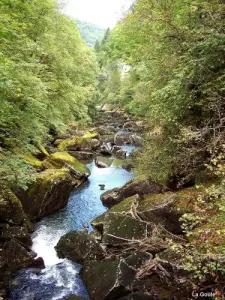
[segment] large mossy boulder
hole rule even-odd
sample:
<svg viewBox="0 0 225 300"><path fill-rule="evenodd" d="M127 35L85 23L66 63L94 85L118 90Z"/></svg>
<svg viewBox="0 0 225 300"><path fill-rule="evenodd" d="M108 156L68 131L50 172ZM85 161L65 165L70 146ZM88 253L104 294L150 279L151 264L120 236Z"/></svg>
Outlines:
<svg viewBox="0 0 225 300"><path fill-rule="evenodd" d="M141 240L151 236L152 230L151 225L146 222L140 220L127 215L120 214L116 213L108 213L105 215L104 222L103 237L102 241L108 245L113 245L113 246L127 243L130 241Z"/></svg>
<svg viewBox="0 0 225 300"><path fill-rule="evenodd" d="M142 252L136 252L125 258L120 258L113 261L87 261L84 266L81 272L81 275L87 288L90 295L91 299L96 300L114 299L118 299L122 297L131 293L131 289L132 283L135 278L137 270L141 266L153 257L149 254Z"/></svg>
<svg viewBox="0 0 225 300"><path fill-rule="evenodd" d="M31 237L27 229L23 227L17 226L10 226L7 224L3 227L1 229L1 223L0 226L0 241L4 242L12 239L15 239L22 243L22 244L30 246L32 245L32 242Z"/></svg>
<svg viewBox="0 0 225 300"><path fill-rule="evenodd" d="M130 181L122 187L120 188L115 188L106 192L101 195L101 199L104 205L108 207L110 207L118 203L127 198L137 194L141 196L142 196L150 194L156 194L164 192L167 190L165 187L151 179L147 178L143 178L145 179L135 179Z"/></svg>
<svg viewBox="0 0 225 300"><path fill-rule="evenodd" d="M102 248L91 235L84 231L72 231L61 237L55 248L60 259L61 258L66 258L70 259L75 262L80 263L82 263L87 260L99 260L103 258L104 256L104 252Z"/></svg>
<svg viewBox="0 0 225 300"><path fill-rule="evenodd" d="M42 217L52 213L64 207L68 202L69 196L72 190L75 186L80 184L80 181L73 178L71 176L70 170L65 168L60 169L48 169L38 174L35 181L31 183L27 191L21 189L16 192L21 201L25 213L29 216L31 220L39 219Z"/></svg>
<svg viewBox="0 0 225 300"><path fill-rule="evenodd" d="M59 152L60 151L90 151L96 149L99 145L100 147L100 142L95 141L99 139L99 134L96 132L87 132L82 136L78 136L61 141L58 145Z"/></svg>
<svg viewBox="0 0 225 300"><path fill-rule="evenodd" d="M52 168L50 169L57 168L68 168L70 171L72 176L76 178L77 179L81 179L89 176L90 175L90 171L87 166L74 157L69 154L70 153L64 152L56 152L56 153L49 155L43 163L43 165L47 168Z"/></svg>
<svg viewBox="0 0 225 300"><path fill-rule="evenodd" d="M163 194L151 195L140 201L139 201L137 209L138 216L143 220L148 222L152 222L157 225L161 225L169 231L173 233L179 234L183 232L182 231L180 220L181 216L184 214L185 210L180 207L181 198L178 194L168 192L168 193Z"/></svg>
<svg viewBox="0 0 225 300"><path fill-rule="evenodd" d="M21 226L29 222L28 218L24 212L22 205L20 201L11 190L3 190L1 191L0 192L0 223L7 223L13 225L21 225Z"/></svg>

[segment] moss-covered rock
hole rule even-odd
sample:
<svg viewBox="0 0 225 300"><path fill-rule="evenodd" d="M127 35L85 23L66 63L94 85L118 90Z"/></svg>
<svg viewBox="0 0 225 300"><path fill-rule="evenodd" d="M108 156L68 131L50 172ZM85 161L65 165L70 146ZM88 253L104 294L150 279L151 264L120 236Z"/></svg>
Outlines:
<svg viewBox="0 0 225 300"><path fill-rule="evenodd" d="M68 202L69 196L71 192L74 187L80 185L81 181L76 179L72 178L69 169L64 168L60 169L48 169L36 175L36 181L32 182L27 190L25 191L21 189L16 192L22 203L24 211L27 213L31 220L38 219L49 214L54 212L64 207Z"/></svg>
<svg viewBox="0 0 225 300"><path fill-rule="evenodd" d="M17 226L7 226L4 228L0 228L0 241L4 241L3 242L8 240L15 239L28 246L30 246L32 245L32 241L27 229L23 227Z"/></svg>
<svg viewBox="0 0 225 300"><path fill-rule="evenodd" d="M23 155L22 158L30 165L36 168L37 169L42 169L43 167L42 161L41 161L34 156L32 155Z"/></svg>
<svg viewBox="0 0 225 300"><path fill-rule="evenodd" d="M102 262L94 261L89 261L85 263L81 273L83 279L86 285L90 295L91 299L95 300L112 299L117 299L131 293L131 289L132 283L135 278L136 273L138 268L152 258L152 255L142 252L136 252L126 258L117 259L113 261L106 261Z"/></svg>
<svg viewBox="0 0 225 300"><path fill-rule="evenodd" d="M89 176L90 175L90 171L87 166L74 157L69 154L70 153L64 152L56 152L56 153L49 155L43 163L43 165L47 168L59 168L59 169L64 167L69 169L71 173L71 175L78 179L81 179Z"/></svg>
<svg viewBox="0 0 225 300"><path fill-rule="evenodd" d="M138 219L133 218L128 215L126 215L115 213L109 213L105 215L104 221L103 238L103 242L108 245L114 245L112 246L123 244L129 241L134 240L140 240L146 238L151 235L152 231L151 225L145 222Z"/></svg>
<svg viewBox="0 0 225 300"><path fill-rule="evenodd" d="M98 141L99 135L97 132L87 132L82 136L77 136L72 138L66 139L62 141L58 144L58 147L59 151L88 151L97 149L100 145L100 142Z"/></svg>
<svg viewBox="0 0 225 300"><path fill-rule="evenodd" d="M61 237L55 248L59 257L62 258L67 258L72 260L73 261L78 263L82 263L87 260L99 260L103 258L104 256L104 252L101 246L96 241L93 237L86 232L82 231L72 231Z"/></svg>
<svg viewBox="0 0 225 300"><path fill-rule="evenodd" d="M27 219L27 217L24 212L22 205L20 201L11 190L3 190L1 191L0 192L0 222L4 222L15 225L23 225L24 221L25 223Z"/></svg>
<svg viewBox="0 0 225 300"><path fill-rule="evenodd" d="M129 182L122 187L120 188L115 188L102 194L101 199L104 205L108 207L110 207L114 205L131 196L138 194L142 196L144 195L151 194L156 194L164 192L167 190L165 187L159 184L153 180L148 178L144 178L142 179L137 179L129 181Z"/></svg>

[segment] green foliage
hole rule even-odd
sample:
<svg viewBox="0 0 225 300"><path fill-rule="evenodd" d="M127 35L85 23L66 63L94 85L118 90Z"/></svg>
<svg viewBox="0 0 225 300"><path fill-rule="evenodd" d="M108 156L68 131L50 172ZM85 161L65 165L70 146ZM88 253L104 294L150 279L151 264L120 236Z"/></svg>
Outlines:
<svg viewBox="0 0 225 300"><path fill-rule="evenodd" d="M74 21L59 13L56 0L36 0L32 1L4 0L0 2L0 79L0 146L3 154L10 157L9 152L19 152L23 149L27 149L38 140L47 139L50 131L63 131L68 123L74 121L85 122L90 119L89 112L93 110L93 102L95 98L95 80L97 69L94 54L84 45ZM15 163L20 167L15 159Z"/></svg>
<svg viewBox="0 0 225 300"><path fill-rule="evenodd" d="M127 79L132 78L132 84L125 102L127 107L132 113L147 117L150 121L150 129L161 128L161 137L148 136L144 150L145 156L140 163L145 166L150 160L151 166L145 168L146 174L154 176L161 173L161 180L170 177L189 177L200 170L208 160L211 152L215 150L215 145L221 144L223 137L225 109L224 104L224 80L225 76L224 69L225 63L224 54L225 44L224 17L223 13L225 5L223 1L216 0L208 1L200 0L196 1L166 0L161 1L149 0L137 0L126 16L111 33L106 49L110 55L111 61L123 61L132 67ZM182 174L176 169L183 169ZM177 167L173 164L178 160Z"/></svg>
<svg viewBox="0 0 225 300"><path fill-rule="evenodd" d="M104 36L106 30L105 29L98 26L84 21L79 20L75 21L77 22L81 37L85 41L87 46L90 47L94 47L97 42L98 44L98 41L101 41Z"/></svg>

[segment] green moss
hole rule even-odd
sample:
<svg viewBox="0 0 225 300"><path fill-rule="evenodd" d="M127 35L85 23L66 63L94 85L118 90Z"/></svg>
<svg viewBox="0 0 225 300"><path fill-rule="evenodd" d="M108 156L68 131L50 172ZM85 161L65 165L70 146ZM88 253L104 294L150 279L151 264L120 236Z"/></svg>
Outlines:
<svg viewBox="0 0 225 300"><path fill-rule="evenodd" d="M22 157L27 163L36 168L41 168L42 166L42 162L38 159L32 155L23 155Z"/></svg>
<svg viewBox="0 0 225 300"><path fill-rule="evenodd" d="M36 147L37 145L37 147L41 152L42 153L46 156L49 156L49 154L41 142L37 142Z"/></svg>
<svg viewBox="0 0 225 300"><path fill-rule="evenodd" d="M79 172L89 175L90 173L90 171L87 166L66 152L57 152L53 154L52 154L45 160L43 164L46 166L46 165L53 166L56 168L66 167L66 168L78 171Z"/></svg>
<svg viewBox="0 0 225 300"><path fill-rule="evenodd" d="M94 131L92 132L85 132L83 136L84 139L91 139L98 138L99 135L98 132Z"/></svg>
<svg viewBox="0 0 225 300"><path fill-rule="evenodd" d="M68 139L67 139L63 141L58 145L58 149L61 151L65 150L66 149L71 146L76 146L74 147L81 145L84 140L84 138L82 137L74 137L76 138Z"/></svg>
<svg viewBox="0 0 225 300"><path fill-rule="evenodd" d="M118 213L129 212L131 209L131 207L133 203L136 199L136 196L131 196L133 197L130 197L122 201L118 204L113 206L109 211L109 212Z"/></svg>
<svg viewBox="0 0 225 300"><path fill-rule="evenodd" d="M22 205L20 201L11 190L3 190L1 191L0 192L0 220L3 221L14 224L19 225L21 225L26 218Z"/></svg>
<svg viewBox="0 0 225 300"><path fill-rule="evenodd" d="M49 169L44 171L37 175L36 180L38 181L42 181L43 185L51 183L51 182L60 181L64 180L69 174L69 170L66 168L62 168L60 169Z"/></svg>

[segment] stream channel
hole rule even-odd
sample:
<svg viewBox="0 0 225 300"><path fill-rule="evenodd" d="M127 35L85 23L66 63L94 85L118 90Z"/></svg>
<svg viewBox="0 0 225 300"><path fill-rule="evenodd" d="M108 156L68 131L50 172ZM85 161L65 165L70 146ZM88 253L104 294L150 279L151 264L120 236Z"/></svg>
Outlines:
<svg viewBox="0 0 225 300"><path fill-rule="evenodd" d="M62 300L67 299L70 295L74 294L82 296L88 299L88 293L79 275L81 266L66 259L59 259L55 251L54 247L62 236L72 230L80 230L89 224L90 231L92 230L90 224L93 219L105 212L107 208L103 206L100 197L102 193L113 188L118 187L123 185L133 178L134 174L125 170L120 166L113 164L107 168L97 168L93 162L87 166L90 168L91 174L88 181L78 189L72 192L67 206L58 212L44 218L35 224L35 231L32 236L33 242L32 248L39 256L43 258L46 266L44 270L34 269L26 269L19 271L11 282L11 290L10 299L15 300ZM127 151L127 156L135 147L133 146L120 146ZM100 190L99 184L105 184L105 191Z"/></svg>

